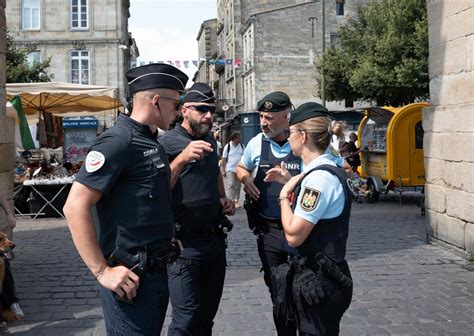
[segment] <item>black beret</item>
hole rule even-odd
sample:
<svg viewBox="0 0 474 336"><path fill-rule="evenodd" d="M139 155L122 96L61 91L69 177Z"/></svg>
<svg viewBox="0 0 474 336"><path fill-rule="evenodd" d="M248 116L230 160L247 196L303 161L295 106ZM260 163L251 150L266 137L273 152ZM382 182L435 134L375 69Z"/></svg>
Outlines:
<svg viewBox="0 0 474 336"><path fill-rule="evenodd" d="M260 100L257 104L257 110L263 112L278 112L289 108L292 104L288 95L279 91L268 94Z"/></svg>
<svg viewBox="0 0 474 336"><path fill-rule="evenodd" d="M289 125L293 125L301 122L308 119L321 116L330 116L330 114L326 108L322 105L314 102L308 102L301 105L296 109L292 111L290 111L289 116Z"/></svg>
<svg viewBox="0 0 474 336"><path fill-rule="evenodd" d="M131 94L140 91L161 88L172 89L180 92L184 91L188 79L187 75L178 69L168 64L151 64L142 66L131 69L126 74Z"/></svg>
<svg viewBox="0 0 474 336"><path fill-rule="evenodd" d="M211 88L208 84L202 83L194 83L192 87L189 90L184 97L184 102L196 102L211 103L209 104L215 103L215 98Z"/></svg>

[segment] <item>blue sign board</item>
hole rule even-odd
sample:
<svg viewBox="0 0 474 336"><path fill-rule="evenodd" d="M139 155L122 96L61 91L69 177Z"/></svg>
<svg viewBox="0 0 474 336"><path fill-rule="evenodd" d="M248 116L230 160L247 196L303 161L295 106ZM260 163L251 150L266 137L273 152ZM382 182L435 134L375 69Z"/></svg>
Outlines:
<svg viewBox="0 0 474 336"><path fill-rule="evenodd" d="M64 118L63 121L63 128L93 128L97 129L98 124L98 120L94 117L81 117L77 118L71 117L73 118Z"/></svg>

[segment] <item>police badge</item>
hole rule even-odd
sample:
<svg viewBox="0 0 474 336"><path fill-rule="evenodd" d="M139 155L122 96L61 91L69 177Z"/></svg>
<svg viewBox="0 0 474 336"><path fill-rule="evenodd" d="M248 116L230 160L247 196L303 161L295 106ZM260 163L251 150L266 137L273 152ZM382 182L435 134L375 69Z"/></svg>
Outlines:
<svg viewBox="0 0 474 336"><path fill-rule="evenodd" d="M267 110L269 110L273 108L273 103L270 101L266 101L264 104L264 108Z"/></svg>
<svg viewBox="0 0 474 336"><path fill-rule="evenodd" d="M320 191L306 187L305 188L302 197L301 196L300 206L304 211L309 212L315 209L316 206L318 202L320 194Z"/></svg>

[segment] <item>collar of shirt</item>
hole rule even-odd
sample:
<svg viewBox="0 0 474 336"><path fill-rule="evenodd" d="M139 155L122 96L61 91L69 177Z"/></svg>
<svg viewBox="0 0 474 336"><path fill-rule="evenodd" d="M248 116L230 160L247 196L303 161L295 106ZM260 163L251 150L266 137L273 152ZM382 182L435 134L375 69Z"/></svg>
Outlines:
<svg viewBox="0 0 474 336"><path fill-rule="evenodd" d="M261 135L261 136L265 138L270 141L270 144L275 148L279 148L281 152L285 152L289 153L291 151L291 147L288 141L288 139L283 146L280 146L276 141L271 138L266 138L262 132Z"/></svg>
<svg viewBox="0 0 474 336"><path fill-rule="evenodd" d="M324 164L335 165L334 162L330 159L328 154L322 154L309 163L308 165L303 168L303 172L305 173L312 169L316 167Z"/></svg>
<svg viewBox="0 0 474 336"><path fill-rule="evenodd" d="M181 124L176 124L175 128L174 129L176 132L194 141L197 140L205 140L208 135L209 134L206 134L200 137L196 137L191 135Z"/></svg>
<svg viewBox="0 0 474 336"><path fill-rule="evenodd" d="M122 124L130 125L134 130L138 131L138 132L148 136L153 136L153 133L148 125L143 124L135 120L124 114L120 114L117 120L117 123Z"/></svg>

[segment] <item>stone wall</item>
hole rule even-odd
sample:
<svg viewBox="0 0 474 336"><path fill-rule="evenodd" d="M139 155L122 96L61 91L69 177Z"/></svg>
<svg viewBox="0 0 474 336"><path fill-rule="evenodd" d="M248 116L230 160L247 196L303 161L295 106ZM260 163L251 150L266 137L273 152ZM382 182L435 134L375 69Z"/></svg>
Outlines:
<svg viewBox="0 0 474 336"><path fill-rule="evenodd" d="M470 254L471 259L474 255L474 143L474 26L472 18L474 17L474 2L467 0L427 0L429 31L429 59L430 93L433 106L423 109L423 126L425 131L424 144L426 176L426 196L427 232L429 239Z"/></svg>
<svg viewBox="0 0 474 336"><path fill-rule="evenodd" d="M0 0L0 191L6 195L7 199L11 204L12 200L13 178L14 143L14 120L6 116L5 105L5 62L6 40L6 23L5 12L6 0ZM11 233L8 229L8 223L3 209L0 209L0 231Z"/></svg>

